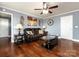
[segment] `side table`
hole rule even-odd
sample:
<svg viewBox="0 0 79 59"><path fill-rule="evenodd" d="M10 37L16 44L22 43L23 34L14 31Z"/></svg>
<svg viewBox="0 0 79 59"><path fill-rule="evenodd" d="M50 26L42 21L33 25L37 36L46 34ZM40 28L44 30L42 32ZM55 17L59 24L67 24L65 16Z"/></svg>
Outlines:
<svg viewBox="0 0 79 59"><path fill-rule="evenodd" d="M22 34L20 35L15 35L14 34L15 38L14 40L15 44L19 44L23 43L23 35Z"/></svg>

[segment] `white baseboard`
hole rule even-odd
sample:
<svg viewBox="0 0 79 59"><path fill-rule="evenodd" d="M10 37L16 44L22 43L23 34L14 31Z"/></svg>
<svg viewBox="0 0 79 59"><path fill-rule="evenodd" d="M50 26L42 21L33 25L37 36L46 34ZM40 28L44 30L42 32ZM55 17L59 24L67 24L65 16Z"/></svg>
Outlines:
<svg viewBox="0 0 79 59"><path fill-rule="evenodd" d="M72 39L74 40L72 41L79 42L79 40L77 39Z"/></svg>
<svg viewBox="0 0 79 59"><path fill-rule="evenodd" d="M77 39L73 39L65 38L63 39L71 40L72 41L79 42L79 40ZM59 36L58 38L62 38L64 37Z"/></svg>

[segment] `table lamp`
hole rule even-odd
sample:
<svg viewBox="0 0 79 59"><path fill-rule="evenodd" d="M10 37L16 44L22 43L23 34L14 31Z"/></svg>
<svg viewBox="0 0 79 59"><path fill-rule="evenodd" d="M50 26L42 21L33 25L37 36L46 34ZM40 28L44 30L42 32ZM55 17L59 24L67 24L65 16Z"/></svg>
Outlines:
<svg viewBox="0 0 79 59"><path fill-rule="evenodd" d="M16 26L16 30L17 28L19 32L18 31L18 35L21 35L21 33L20 33L23 28L22 24L17 24Z"/></svg>
<svg viewBox="0 0 79 59"><path fill-rule="evenodd" d="M43 26L43 31L45 31L46 27L47 26Z"/></svg>

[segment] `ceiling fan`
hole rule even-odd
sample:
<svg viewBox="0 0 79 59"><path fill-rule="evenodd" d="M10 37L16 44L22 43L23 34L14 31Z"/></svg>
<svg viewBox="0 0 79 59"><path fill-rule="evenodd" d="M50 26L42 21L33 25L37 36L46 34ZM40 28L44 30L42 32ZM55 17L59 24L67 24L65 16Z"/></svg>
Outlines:
<svg viewBox="0 0 79 59"><path fill-rule="evenodd" d="M39 9L33 9L36 10L41 10L43 11L39 14L45 14L49 13L52 14L53 12L52 13L51 9L58 8L58 5L52 6L50 8L46 2L43 2L43 8L41 9L37 8Z"/></svg>

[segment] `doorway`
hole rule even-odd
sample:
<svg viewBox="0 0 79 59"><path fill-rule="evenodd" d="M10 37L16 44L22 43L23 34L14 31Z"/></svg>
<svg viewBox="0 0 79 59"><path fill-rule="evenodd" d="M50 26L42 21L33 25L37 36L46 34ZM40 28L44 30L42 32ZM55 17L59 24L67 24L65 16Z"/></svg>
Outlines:
<svg viewBox="0 0 79 59"><path fill-rule="evenodd" d="M65 16L61 17L61 37L63 38L72 40L73 38L73 15L67 15L69 16Z"/></svg>
<svg viewBox="0 0 79 59"><path fill-rule="evenodd" d="M11 15L3 13L0 13L0 40L4 41L11 41ZM4 40L4 39L5 39L6 40Z"/></svg>

